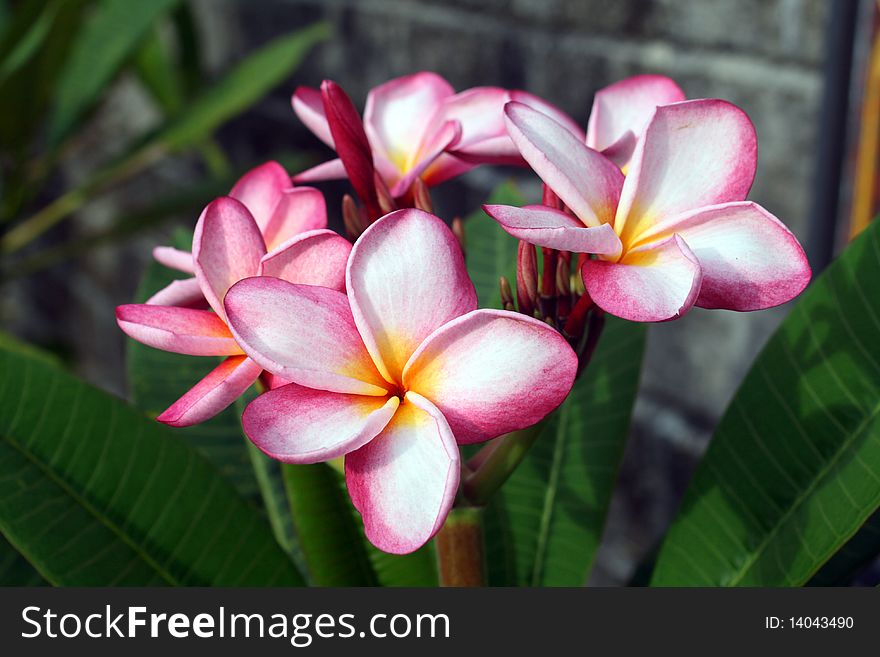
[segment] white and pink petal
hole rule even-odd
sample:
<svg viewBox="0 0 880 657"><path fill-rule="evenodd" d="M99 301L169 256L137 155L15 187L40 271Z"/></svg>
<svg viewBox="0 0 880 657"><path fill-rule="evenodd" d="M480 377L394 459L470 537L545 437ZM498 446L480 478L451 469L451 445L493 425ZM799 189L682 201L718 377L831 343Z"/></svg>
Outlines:
<svg viewBox="0 0 880 657"><path fill-rule="evenodd" d="M348 260L346 287L355 323L378 369L389 382L397 382L408 359L425 338L439 326L476 308L476 294L466 270L460 246L449 228L437 216L415 209L394 211L371 225L357 241Z"/></svg>
<svg viewBox="0 0 880 657"><path fill-rule="evenodd" d="M619 239L609 223L594 227L587 227L579 220L564 212L542 205L530 205L521 208L503 205L484 205L483 210L492 218L500 224L505 231L517 238L539 246L579 253L602 254L615 258L620 255L622 247Z"/></svg>
<svg viewBox="0 0 880 657"><path fill-rule="evenodd" d="M497 310L477 310L446 324L428 337L411 358L404 371L403 385L409 390L431 400L443 414L459 444L485 441L505 433L534 425L557 407L565 398L571 389L578 366L577 356L559 332L540 321L510 312Z"/></svg>
<svg viewBox="0 0 880 657"><path fill-rule="evenodd" d="M623 175L615 164L597 152L589 148L563 126L541 112L521 103L511 102L505 107L508 129L511 138L527 162L543 181L574 213L585 225L593 227L612 222L623 183Z"/></svg>
<svg viewBox="0 0 880 657"><path fill-rule="evenodd" d="M345 290L345 271L352 244L331 230L320 229L306 232L296 236L264 256L261 262L260 275L269 276L282 279L292 283L321 286L341 291Z"/></svg>
<svg viewBox="0 0 880 657"><path fill-rule="evenodd" d="M266 251L262 235L252 215L245 205L230 197L220 197L209 204L203 212L195 228L193 250L196 277L210 305L221 318L225 318L223 300L226 293L233 284L244 278L256 275L259 270L260 262Z"/></svg>
<svg viewBox="0 0 880 657"><path fill-rule="evenodd" d="M585 287L595 303L608 313L631 321L646 322L668 321L684 315L695 303L700 291L702 273L699 261L681 237L674 235L664 241L638 248L629 252L618 262L598 260L586 260L582 270Z"/></svg>
<svg viewBox="0 0 880 657"><path fill-rule="evenodd" d="M272 458L289 463L316 463L339 457L360 448L382 431L392 418L399 404L399 397L378 397L322 391L291 383L266 392L248 405L242 417L242 425L247 436L257 447Z"/></svg>
<svg viewBox="0 0 880 657"><path fill-rule="evenodd" d="M155 348L176 353L199 356L220 356L241 354L242 350L221 318L211 311L188 308L141 304L129 304L116 307L117 323L124 333L142 343Z"/></svg>
<svg viewBox="0 0 880 657"><path fill-rule="evenodd" d="M706 207L675 217L653 227L643 239L656 240L675 232L684 240L700 262L702 273L702 285L696 305L708 308L720 308L739 311L759 310L785 303L800 294L810 281L811 270L803 249L791 231L777 218L755 203L744 201Z"/></svg>
<svg viewBox="0 0 880 657"><path fill-rule="evenodd" d="M459 451L449 427L441 412L422 396L409 392L389 423L377 437L345 457L346 482L352 502L363 518L367 538L379 549L394 554L409 554L422 546L441 528L451 508L457 491L460 475Z"/></svg>
<svg viewBox="0 0 880 657"><path fill-rule="evenodd" d="M226 297L226 308L231 329L242 349L265 369L288 380L308 387L335 392L387 396L386 384L376 369L355 326L346 296L341 292L318 286L296 285L277 278L262 276L243 280L231 288Z"/></svg>
<svg viewBox="0 0 880 657"><path fill-rule="evenodd" d="M157 420L169 425L179 427L189 426L206 421L229 406L255 382L262 371L261 367L245 356L234 356L226 359L171 406L158 416Z"/></svg>

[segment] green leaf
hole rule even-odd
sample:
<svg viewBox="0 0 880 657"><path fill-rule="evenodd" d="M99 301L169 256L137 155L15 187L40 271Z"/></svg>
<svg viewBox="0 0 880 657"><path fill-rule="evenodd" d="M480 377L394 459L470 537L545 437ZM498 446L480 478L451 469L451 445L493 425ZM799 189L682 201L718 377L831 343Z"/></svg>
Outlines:
<svg viewBox="0 0 880 657"><path fill-rule="evenodd" d="M194 144L210 134L223 123L248 108L286 78L293 71L316 44L327 39L331 32L328 23L317 23L302 30L276 39L250 55L220 81L192 103L169 125L159 132L154 141L173 151Z"/></svg>
<svg viewBox="0 0 880 657"><path fill-rule="evenodd" d="M277 541L293 559L302 572L307 572L307 566L293 525L281 468L281 463L268 457L248 440L244 438L267 515ZM236 403L239 415L243 412L247 404L240 398Z"/></svg>
<svg viewBox="0 0 880 657"><path fill-rule="evenodd" d="M0 85L8 77L18 70L36 54L48 35L57 12L57 5L51 2L46 4L37 18L15 44L11 52L5 54L0 65Z"/></svg>
<svg viewBox="0 0 880 657"><path fill-rule="evenodd" d="M313 582L320 586L373 586L378 583L368 555L363 535L339 474L327 462L308 465L281 465L296 533Z"/></svg>
<svg viewBox="0 0 880 657"><path fill-rule="evenodd" d="M134 340L127 340L127 356L126 360L130 402L151 417L157 416L219 364L220 358L187 356L163 351L146 346ZM194 426L174 429L173 433L177 438L194 448L217 467L224 477L234 484L242 496L256 503L260 502L260 493L244 437L241 432L240 415L234 405L210 420ZM186 276L154 262L147 268L136 296L136 302L142 302L173 280ZM188 251L191 238L182 230L174 242Z"/></svg>
<svg viewBox="0 0 880 657"><path fill-rule="evenodd" d="M82 115L96 103L108 84L139 45L157 19L175 6L179 0L152 0L148 2L132 2L128 0L102 0L88 19L77 37L60 79L52 114L49 121L49 142L55 146L68 134Z"/></svg>
<svg viewBox="0 0 880 657"><path fill-rule="evenodd" d="M499 285L499 278L504 275L515 287L518 240L508 234L492 219L481 210L477 210L469 216L464 223L466 260L468 272L477 292L480 308L501 308ZM523 205L526 200L513 182L508 181L496 188L488 199L487 204Z"/></svg>
<svg viewBox="0 0 880 657"><path fill-rule="evenodd" d="M487 508L487 554L490 566L489 580L492 585L548 586L579 586L585 583L598 547L629 431L631 413L637 394L646 333L645 326L609 317L593 359L562 406L555 412L526 457Z"/></svg>
<svg viewBox="0 0 880 657"><path fill-rule="evenodd" d="M47 582L15 548L0 534L0 586L45 586Z"/></svg>
<svg viewBox="0 0 880 657"><path fill-rule="evenodd" d="M835 553L808 582L808 586L845 586L850 585L857 574L880 556L880 511L876 511L865 523L854 536Z"/></svg>
<svg viewBox="0 0 880 657"><path fill-rule="evenodd" d="M325 23L318 23L293 34L276 39L250 55L224 78L199 97L187 105L186 110L171 119L167 125L141 140L138 144L77 187L67 192L39 211L14 227L0 238L0 253L7 255L20 249L63 220L107 188L141 171L169 153L199 144L223 123L248 108L295 69L312 47L329 36L331 28ZM0 136L3 125L0 121Z"/></svg>
<svg viewBox="0 0 880 657"><path fill-rule="evenodd" d="M135 57L135 67L141 81L166 116L172 116L176 114L182 109L184 102L182 83L174 63L169 55L168 50L163 41L160 31L156 25L149 33L138 50Z"/></svg>
<svg viewBox="0 0 880 657"><path fill-rule="evenodd" d="M76 586L119 585L294 585L303 583L293 564L275 541L267 524L205 460L160 424L146 419L122 402L37 359L0 348L0 530L6 538L51 584Z"/></svg>
<svg viewBox="0 0 880 657"><path fill-rule="evenodd" d="M755 362L723 418L691 484L662 547L651 584L660 585L790 586L803 584L859 529L880 504L880 355L876 349L880 332L880 298L875 289L880 276L880 222L874 222L828 269L800 299Z"/></svg>

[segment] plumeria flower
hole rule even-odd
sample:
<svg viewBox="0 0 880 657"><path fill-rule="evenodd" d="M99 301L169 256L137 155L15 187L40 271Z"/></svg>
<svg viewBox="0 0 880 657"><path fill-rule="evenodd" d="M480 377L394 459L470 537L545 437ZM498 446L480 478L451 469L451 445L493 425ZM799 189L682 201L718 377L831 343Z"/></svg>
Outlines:
<svg viewBox="0 0 880 657"><path fill-rule="evenodd" d="M288 174L278 162L269 161L249 171L237 181L228 196L239 201L250 211L262 237L267 251L271 251L301 233L327 228L326 204L323 196L318 190L311 187L294 187ZM201 287L195 276L196 268L192 253L161 245L153 250L154 258L163 265L192 275L191 278L177 280L151 297L146 303L158 305L207 307Z"/></svg>
<svg viewBox="0 0 880 657"><path fill-rule="evenodd" d="M370 226L356 242L346 266L346 294L331 289L298 285L270 277L244 279L229 290L224 304L233 335L248 355L264 369L292 382L261 395L248 406L241 421L248 437L269 456L289 463L313 463L345 456L345 476L351 499L363 518L368 539L386 552L406 553L421 547L442 525L457 493L461 467L457 444L477 443L537 423L562 402L573 384L578 359L562 337L544 323L507 311L479 310L458 243L449 229L434 215L415 209L393 211Z"/></svg>
<svg viewBox="0 0 880 657"><path fill-rule="evenodd" d="M507 136L502 116L504 104L514 99L536 107L561 121L569 122L574 131L578 126L561 111L532 94L493 87L473 88L457 94L447 81L435 73L422 72L394 79L371 90L367 97L362 126L372 155L372 163L394 198L404 196L418 177L430 187L459 175L484 162L523 162ZM321 90L299 87L292 97L293 109L306 126L325 143L339 152L340 157L295 176L297 182L352 178L352 167L334 139L334 122L351 114L334 110L334 97L328 93L334 84L325 82ZM348 131L360 129L355 125Z"/></svg>
<svg viewBox="0 0 880 657"><path fill-rule="evenodd" d="M155 296L150 303L118 306L116 313L118 325L127 335L152 347L186 355L225 357L220 364L159 416L159 421L175 426L187 426L207 420L228 406L260 376L263 368L247 356L228 329L223 300L228 289L239 280L256 275L272 276L301 284L324 286L338 290L344 289L345 263L352 246L348 241L329 230L321 229L307 231L278 244L274 250L267 252L267 242L274 243L279 233L273 227L272 220L261 225L247 207L252 207L265 218L283 216L285 222L294 220L279 209L283 201L276 204L274 213L264 212L272 200L248 193L254 190L246 184L236 188L248 205L231 197L222 197L209 204L200 216L194 234L191 259L200 298L204 298L213 310L157 304ZM251 178L247 181L261 187L259 180ZM166 288L165 293L169 298L175 290Z"/></svg>
<svg viewBox="0 0 880 657"><path fill-rule="evenodd" d="M692 100L657 107L636 144L626 178L612 161L590 148L554 120L522 104L510 103L505 108L510 136L534 170L567 207L570 214L540 205L520 208L498 205L483 207L510 234L536 245L599 256L586 261L582 269L585 287L597 305L612 314L634 321L665 321L683 315L693 306L744 311L763 309L786 302L802 292L812 274L801 245L785 225L759 205L745 200L755 175L757 155L756 131L744 111L722 100Z"/></svg>

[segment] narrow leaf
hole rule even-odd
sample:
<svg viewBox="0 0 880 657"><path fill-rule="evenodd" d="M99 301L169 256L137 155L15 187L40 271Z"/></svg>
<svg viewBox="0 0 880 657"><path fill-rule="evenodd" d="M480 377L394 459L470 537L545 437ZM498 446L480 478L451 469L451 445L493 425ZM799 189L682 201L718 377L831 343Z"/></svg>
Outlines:
<svg viewBox="0 0 880 657"><path fill-rule="evenodd" d="M51 144L56 145L71 131L79 117L96 103L105 88L140 43L156 20L175 6L179 0L153 0L149 2L131 2L127 0L101 0L78 35L62 73L49 123L49 139Z"/></svg>

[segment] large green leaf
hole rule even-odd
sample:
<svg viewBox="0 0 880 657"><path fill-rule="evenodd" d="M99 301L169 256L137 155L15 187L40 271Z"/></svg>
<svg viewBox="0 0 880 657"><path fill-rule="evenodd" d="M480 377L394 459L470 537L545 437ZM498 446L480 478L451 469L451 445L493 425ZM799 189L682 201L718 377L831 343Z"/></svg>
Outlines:
<svg viewBox="0 0 880 657"><path fill-rule="evenodd" d="M518 240L508 234L492 219L480 209L468 216L464 223L467 270L476 289L480 308L501 308L499 278L504 275L515 286ZM525 201L523 196L513 182L508 181L496 188L487 200L487 204L523 205Z"/></svg>
<svg viewBox="0 0 880 657"><path fill-rule="evenodd" d="M689 488L660 552L652 583L658 585L784 586L804 584L858 529L880 505L880 356L877 346L880 335L880 297L875 289L880 278L880 222L874 222L805 293L759 356L728 409Z"/></svg>
<svg viewBox="0 0 880 657"><path fill-rule="evenodd" d="M854 578L873 561L880 557L880 511L875 511L858 532L832 556L808 582L809 586L845 586L851 584Z"/></svg>
<svg viewBox="0 0 880 657"><path fill-rule="evenodd" d="M216 366L221 359L180 355L148 347L134 340L128 340L126 360L130 402L153 418L162 412ZM193 447L216 466L224 476L234 484L242 496L255 502L259 500L260 492L242 432L238 409L234 405L208 421L194 426L174 429L175 436ZM154 262L148 266L138 290L136 301L140 303L173 280L186 276ZM191 240L182 230L175 239L176 245L187 250Z"/></svg>
<svg viewBox="0 0 880 657"><path fill-rule="evenodd" d="M0 586L40 586L47 585L46 581L16 549L0 534Z"/></svg>
<svg viewBox="0 0 880 657"><path fill-rule="evenodd" d="M554 414L525 458L487 509L487 553L490 565L489 579L492 585L551 586L575 586L584 585L598 547L629 431L631 413L637 393L646 334L645 326L608 318L604 332L592 361L564 403Z"/></svg>
<svg viewBox="0 0 880 657"><path fill-rule="evenodd" d="M173 8L180 0L151 0L147 2L132 2L128 0L100 0L77 37L60 78L52 114L49 121L49 139L51 144L57 144L69 133L83 113L96 103L108 84L135 50L158 18Z"/></svg>
<svg viewBox="0 0 880 657"><path fill-rule="evenodd" d="M0 348L0 532L50 583L64 585L296 585L303 581L290 560L276 543L267 524L210 465L168 429L144 417L120 401L35 358Z"/></svg>

